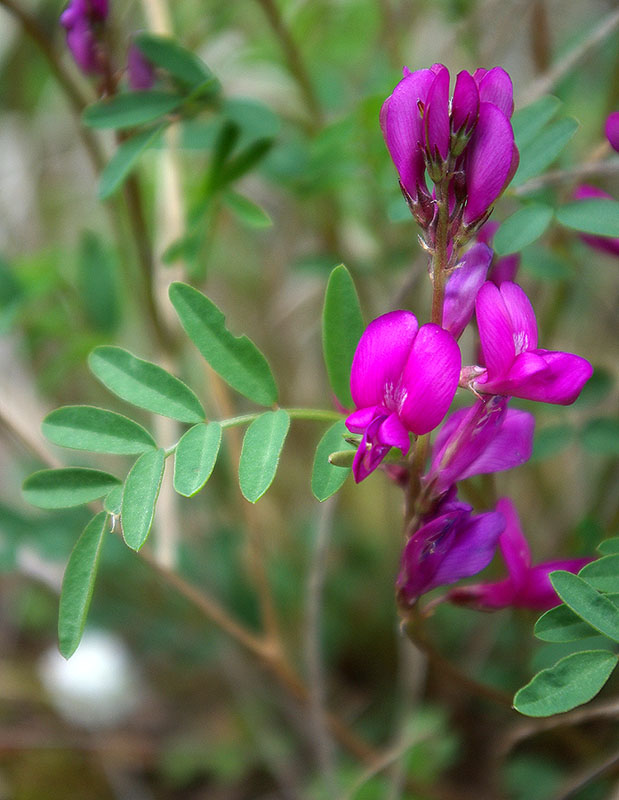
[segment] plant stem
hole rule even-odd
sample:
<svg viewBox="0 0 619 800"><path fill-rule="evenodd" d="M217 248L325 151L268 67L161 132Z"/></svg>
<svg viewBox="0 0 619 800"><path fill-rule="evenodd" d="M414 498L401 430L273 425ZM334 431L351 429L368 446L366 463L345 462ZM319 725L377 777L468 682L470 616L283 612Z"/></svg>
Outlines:
<svg viewBox="0 0 619 800"><path fill-rule="evenodd" d="M432 259L432 281L433 289L431 322L440 326L442 325L443 309L448 263L447 247L448 242L449 205L447 183L435 185L438 205L438 216L435 237L435 244Z"/></svg>

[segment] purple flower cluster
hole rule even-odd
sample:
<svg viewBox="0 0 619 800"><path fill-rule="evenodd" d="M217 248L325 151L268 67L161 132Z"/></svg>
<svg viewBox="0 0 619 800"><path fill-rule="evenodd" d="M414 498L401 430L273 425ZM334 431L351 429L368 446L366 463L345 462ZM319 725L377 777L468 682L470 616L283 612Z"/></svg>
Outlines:
<svg viewBox="0 0 619 800"><path fill-rule="evenodd" d="M465 70L458 73L451 101L449 95L449 70L441 64L434 64L431 68L411 72L405 68L403 78L383 105L380 120L384 138L399 175L401 187L413 214L421 226L431 234L436 208L425 178L425 170L435 184L448 183L450 199L450 223L453 237L459 237L482 223L517 169L519 158L510 121L513 110L513 88L509 75L498 66L490 70L479 69L472 75Z"/></svg>
<svg viewBox="0 0 619 800"><path fill-rule="evenodd" d="M353 464L354 480L361 482L390 456L386 471L407 490L407 537L397 582L398 601L403 610L411 607L424 592L472 576L487 566L500 546L510 574L503 582L451 590L445 599L486 609L515 605L544 608L559 602L547 577L552 568L578 570L584 561L563 561L531 566L529 549L510 501L503 498L493 510L478 513L457 498L458 482L471 477L510 469L526 462L532 451L534 419L530 413L507 407L511 397L564 405L574 402L593 370L588 361L574 354L539 348L535 313L523 289L513 281L519 263L516 257L492 265L493 224L482 227L496 200L513 175L518 161L510 120L513 107L511 79L502 68L458 73L451 102L449 98L449 72L440 64L430 69L408 72L381 108L381 126L407 201L425 234L436 298L437 278L444 288L433 323L421 325L409 310L390 311L374 320L363 333L353 359L350 383L355 409L345 421L349 430L360 436ZM458 340L475 313L479 338L479 363L463 365ZM439 429L427 467L423 437L441 425L459 387L473 392L474 405L453 412ZM478 232L478 241L461 256L460 247ZM426 183L426 174L435 185L431 191ZM443 234L436 233L443 214ZM436 236L443 235L440 254Z"/></svg>

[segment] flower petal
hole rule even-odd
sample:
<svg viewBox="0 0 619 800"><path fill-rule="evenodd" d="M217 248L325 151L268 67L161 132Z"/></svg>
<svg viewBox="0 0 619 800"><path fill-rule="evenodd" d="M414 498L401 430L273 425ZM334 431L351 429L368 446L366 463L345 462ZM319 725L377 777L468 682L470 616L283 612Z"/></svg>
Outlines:
<svg viewBox="0 0 619 800"><path fill-rule="evenodd" d="M479 93L476 82L469 72L462 70L457 76L452 101L452 108L451 115L452 123L451 127L454 132L458 131L464 126L467 131L471 130L476 124L479 112L479 106L480 102Z"/></svg>
<svg viewBox="0 0 619 800"><path fill-rule="evenodd" d="M476 300L476 315L480 338L483 358L488 371L488 381L505 376L513 362L515 355L515 349L512 331L512 321L500 290L491 282L486 282L478 292Z"/></svg>
<svg viewBox="0 0 619 800"><path fill-rule="evenodd" d="M465 152L465 169L467 193L468 197L463 219L469 225L481 218L502 192L511 169L514 155L514 137L509 118L498 108L489 102L481 102L477 126Z"/></svg>
<svg viewBox="0 0 619 800"><path fill-rule="evenodd" d="M424 116L424 121L426 137L426 145L431 157L434 158L436 149L443 160L448 156L450 135L449 112L449 72L446 67L442 67L437 73L427 95Z"/></svg>
<svg viewBox="0 0 619 800"><path fill-rule="evenodd" d="M506 525L499 541L499 546L511 580L516 591L520 591L527 581L527 574L531 564L531 555L528 543L522 531L516 510L512 502L507 498L502 498L497 502L496 509L504 515Z"/></svg>
<svg viewBox="0 0 619 800"><path fill-rule="evenodd" d="M418 325L416 317L410 311L396 310L383 315L371 322L364 332L358 344L352 363L350 384L352 397L357 407L362 408L384 404L386 387L398 387L402 373L418 331Z"/></svg>
<svg viewBox="0 0 619 800"><path fill-rule="evenodd" d="M513 94L513 87L511 79L507 72L503 69L499 67L494 67L483 76L479 82L479 93L481 102L487 102L491 103L497 107L504 113L507 118L511 118L514 109Z"/></svg>
<svg viewBox="0 0 619 800"><path fill-rule="evenodd" d="M399 415L405 426L411 431L419 435L424 434L434 429L442 420L450 406L456 391L460 374L461 356L458 345L450 334L438 326L430 323L422 326L416 336L402 375Z"/></svg>
<svg viewBox="0 0 619 800"><path fill-rule="evenodd" d="M485 474L508 470L525 463L531 457L535 419L533 415L524 411L513 409L509 409L492 437L480 454L467 468L462 470L457 480L463 480L474 475Z"/></svg>
<svg viewBox="0 0 619 800"><path fill-rule="evenodd" d="M381 445L399 448L405 455L410 448L410 440L409 433L400 421L396 413L391 413L380 426L377 435L377 442Z"/></svg>
<svg viewBox="0 0 619 800"><path fill-rule="evenodd" d="M584 385L593 373L593 368L587 360L574 354L539 349L518 356L509 372L508 377L511 395L525 399L555 404L568 405L576 400ZM538 362L541 358L544 368L538 369Z"/></svg>
<svg viewBox="0 0 619 800"><path fill-rule="evenodd" d="M527 296L520 286L512 282L503 282L500 287L500 291L512 323L512 333L514 341L515 355L537 348L537 325L534 310Z"/></svg>
<svg viewBox="0 0 619 800"><path fill-rule="evenodd" d="M593 559L587 558L558 560L537 565L528 571L526 583L518 593L513 604L518 607L528 608L543 611L554 607L561 602L552 585L549 577L550 573L556 570L564 570L576 573Z"/></svg>
<svg viewBox="0 0 619 800"><path fill-rule="evenodd" d="M425 105L427 94L436 76L431 70L419 70L405 76L398 84L391 95L385 102L381 111L380 120L383 135L392 159L398 172L401 182L406 190L414 200L417 196L417 186L424 178L425 166L422 149L424 138L423 124L418 105L420 102Z"/></svg>
<svg viewBox="0 0 619 800"><path fill-rule="evenodd" d="M605 124L605 134L611 146L615 151L619 152L619 111L615 111L608 115Z"/></svg>
<svg viewBox="0 0 619 800"><path fill-rule="evenodd" d="M457 340L472 317L477 294L484 282L493 256L492 250L484 244L478 243L466 253L449 278L446 286L442 324Z"/></svg>

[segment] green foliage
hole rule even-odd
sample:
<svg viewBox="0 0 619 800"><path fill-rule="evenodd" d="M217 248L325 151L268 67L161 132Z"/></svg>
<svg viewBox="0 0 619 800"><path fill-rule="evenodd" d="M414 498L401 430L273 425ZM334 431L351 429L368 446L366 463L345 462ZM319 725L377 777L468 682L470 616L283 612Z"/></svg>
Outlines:
<svg viewBox="0 0 619 800"><path fill-rule="evenodd" d="M83 113L83 120L86 125L93 128L127 129L139 126L153 121L177 109L183 103L183 98L174 94L153 90L119 94L89 106Z"/></svg>
<svg viewBox="0 0 619 800"><path fill-rule="evenodd" d="M102 171L97 192L99 200L105 200L112 196L121 186L137 165L142 154L157 143L166 125L160 124L135 134L120 145L114 155Z"/></svg>
<svg viewBox="0 0 619 800"><path fill-rule="evenodd" d="M610 676L618 660L616 655L605 650L590 650L572 654L560 660L552 667L542 670L525 686L517 692L514 698L514 706L520 713L534 717L543 717L564 712L589 701L599 692Z"/></svg>
<svg viewBox="0 0 619 800"><path fill-rule="evenodd" d="M68 468L52 469L35 472L26 479L23 485L23 493L26 501L39 508L50 509L67 508L85 504L98 499L107 494L120 483L119 479L112 475L95 469L72 467Z"/></svg>
<svg viewBox="0 0 619 800"><path fill-rule="evenodd" d="M595 636L597 632L578 615L565 605L560 605L544 613L537 621L533 633L540 639L547 642L570 642Z"/></svg>
<svg viewBox="0 0 619 800"><path fill-rule="evenodd" d="M226 382L240 393L257 403L263 405L271 405L277 401L277 388L270 368L264 356L246 336L235 337L226 327L224 314L208 298L188 285L177 282L170 285L169 293L171 301L187 334L210 365Z"/></svg>
<svg viewBox="0 0 619 800"><path fill-rule="evenodd" d="M494 237L493 246L498 255L506 255L520 250L538 239L548 228L553 216L553 208L537 203L524 206L501 224Z"/></svg>
<svg viewBox="0 0 619 800"><path fill-rule="evenodd" d="M576 614L599 632L619 643L619 608L604 595L597 590L581 577L566 571L557 571L550 574L550 579L554 588L565 604Z"/></svg>
<svg viewBox="0 0 619 800"><path fill-rule="evenodd" d="M115 259L100 237L91 231L85 231L80 239L78 269L78 281L84 313L88 322L94 330L109 334L115 330L120 320L120 299L118 293Z"/></svg>
<svg viewBox="0 0 619 800"><path fill-rule="evenodd" d="M604 555L610 555L619 554L619 537L615 537L604 540L600 543L597 548L600 553Z"/></svg>
<svg viewBox="0 0 619 800"><path fill-rule="evenodd" d="M340 265L332 271L327 285L322 318L322 337L324 358L331 386L339 402L345 407L349 408L353 406L350 390L350 375L353 356L364 327L359 301L352 278L344 265Z"/></svg>
<svg viewBox="0 0 619 800"><path fill-rule="evenodd" d="M281 453L290 423L289 415L282 408L276 411L264 413L254 420L248 428L244 437L239 466L239 480L241 491L247 500L254 503L266 492L275 477Z"/></svg>
<svg viewBox="0 0 619 800"><path fill-rule="evenodd" d="M594 235L614 237L619 237L619 201L601 198L590 198L571 202L557 209L556 217L559 222L566 227Z"/></svg>
<svg viewBox="0 0 619 800"><path fill-rule="evenodd" d="M178 493L187 497L192 496L201 490L209 478L216 463L222 436L222 429L218 422L211 422L207 424L198 424L189 429L181 438L176 449L174 467L174 488Z"/></svg>
<svg viewBox="0 0 619 800"><path fill-rule="evenodd" d="M161 449L145 453L139 457L127 476L122 497L121 517L123 534L126 544L133 550L139 550L146 540L150 532L154 517L156 503L159 493L165 465L165 453Z"/></svg>
<svg viewBox="0 0 619 800"><path fill-rule="evenodd" d="M196 423L204 420L205 414L200 402L192 390L181 381L156 364L138 358L120 347L102 346L95 349L89 356L88 363L91 371L106 388L126 401L134 405L164 416L188 423Z"/></svg>
<svg viewBox="0 0 619 800"><path fill-rule="evenodd" d="M515 188L541 173L554 162L573 136L578 128L578 122L570 117L560 119L545 126L521 149L519 166L510 186Z"/></svg>
<svg viewBox="0 0 619 800"><path fill-rule="evenodd" d="M164 69L187 89L194 89L210 85L214 90L218 86L218 82L209 68L192 52L181 45L175 40L169 37L143 32L134 37L134 42L148 61L157 66Z"/></svg>
<svg viewBox="0 0 619 800"><path fill-rule="evenodd" d="M535 432L534 445L531 461L536 462L541 461L554 456L561 452L573 442L575 433L574 429L569 424L560 424L543 428Z"/></svg>
<svg viewBox="0 0 619 800"><path fill-rule="evenodd" d="M75 652L82 636L92 596L104 539L108 526L108 516L104 511L94 517L85 528L72 551L64 575L60 597L58 617L58 636L60 653L67 659Z"/></svg>
<svg viewBox="0 0 619 800"><path fill-rule="evenodd" d="M558 98L551 95L546 95L525 107L516 109L512 117L512 126L517 147L521 150L532 144L538 135L544 127L556 114L562 104Z"/></svg>
<svg viewBox="0 0 619 800"><path fill-rule="evenodd" d="M273 222L271 218L265 210L247 198L242 195L232 191L227 191L224 196L224 202L227 207L230 208L240 221L245 225L250 228L260 229L272 226Z"/></svg>
<svg viewBox="0 0 619 800"><path fill-rule="evenodd" d="M619 554L614 554L605 556L586 565L580 570L579 575L598 591L609 593L617 591L619 584Z"/></svg>
<svg viewBox="0 0 619 800"><path fill-rule="evenodd" d="M588 422L583 429L581 433L581 438L583 446L590 452L596 454L614 456L619 455L619 419L609 418L597 418Z"/></svg>
<svg viewBox="0 0 619 800"><path fill-rule="evenodd" d="M333 424L323 435L317 447L314 459L311 482L312 493L321 503L339 490L343 485L350 472L350 468L335 466L329 462L329 456L334 452L344 449L349 449L353 454L355 449L342 438L348 433L344 419Z"/></svg>
<svg viewBox="0 0 619 800"><path fill-rule="evenodd" d="M42 422L42 431L48 440L60 446L99 453L126 454L139 454L157 446L149 432L132 420L118 413L90 406L67 406L52 411Z"/></svg>

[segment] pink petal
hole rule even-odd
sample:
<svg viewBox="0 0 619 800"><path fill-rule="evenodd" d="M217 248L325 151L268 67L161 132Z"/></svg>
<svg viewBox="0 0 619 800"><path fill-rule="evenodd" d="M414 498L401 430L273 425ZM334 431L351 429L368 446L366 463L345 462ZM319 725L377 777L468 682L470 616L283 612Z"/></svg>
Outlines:
<svg viewBox="0 0 619 800"><path fill-rule="evenodd" d="M468 467L461 472L457 480L461 480L480 474L489 474L514 468L526 462L531 457L535 419L532 414L521 410L509 409L493 437L475 460L470 463Z"/></svg>
<svg viewBox="0 0 619 800"><path fill-rule="evenodd" d="M492 103L481 102L478 123L465 152L465 171L468 197L464 215L464 223L470 224L481 218L496 200L503 189L512 168L515 148L512 128L507 116Z"/></svg>
<svg viewBox="0 0 619 800"><path fill-rule="evenodd" d="M508 578L501 581L489 583L484 583L454 588L449 591L445 597L446 600L455 604L471 607L483 611L491 611L506 608L514 604L516 592L511 580Z"/></svg>
<svg viewBox="0 0 619 800"><path fill-rule="evenodd" d="M514 602L514 606L529 608L542 611L555 607L561 602L550 581L550 573L557 570L564 570L575 573L592 560L588 558L566 560L558 560L537 565L528 571L526 583L519 592Z"/></svg>
<svg viewBox="0 0 619 800"><path fill-rule="evenodd" d="M507 372L512 364L515 356L515 349L512 331L512 325L510 316L499 288L490 282L486 282L478 292L476 300L476 315L484 361L488 371L488 381L503 377Z"/></svg>
<svg viewBox="0 0 619 800"><path fill-rule="evenodd" d="M514 106L513 97L513 87L511 79L507 72L503 69L499 67L495 67L486 73L479 82L479 93L481 102L487 102L491 103L500 109L508 119L512 116Z"/></svg>
<svg viewBox="0 0 619 800"><path fill-rule="evenodd" d="M409 433L400 421L396 413L391 413L381 425L378 431L377 440L380 444L399 448L405 455L410 448L410 440Z"/></svg>
<svg viewBox="0 0 619 800"><path fill-rule="evenodd" d="M599 236L588 234L578 234L581 240L594 249L615 256L619 256L619 238ZM582 185L577 188L573 194L575 199L586 199L593 198L614 199L610 194L596 187L589 185ZM619 112L615 112L618 116Z"/></svg>
<svg viewBox="0 0 619 800"><path fill-rule="evenodd" d="M551 351L538 349L518 356L509 372L508 378L512 396L537 401L565 405L573 403L577 398L586 382L592 375L593 369L590 363L585 359L575 355L558 351ZM537 360L542 360L543 368L539 368Z"/></svg>
<svg viewBox="0 0 619 800"><path fill-rule="evenodd" d="M352 363L350 384L352 397L357 407L362 408L384 404L386 391L393 393L399 384L405 364L418 331L417 318L409 311L397 310L385 314L371 322L364 332L357 347Z"/></svg>
<svg viewBox="0 0 619 800"><path fill-rule="evenodd" d="M419 101L425 105L427 94L436 75L430 70L419 70L404 77L395 88L392 94L385 102L381 111L380 120L384 138L403 185L413 199L417 198L417 186L423 179L425 167L422 149L424 138L423 124L418 105Z"/></svg>
<svg viewBox="0 0 619 800"><path fill-rule="evenodd" d="M458 340L472 316L476 297L479 290L485 281L493 253L486 245L478 243L469 250L449 278L446 286L442 325L447 330Z"/></svg>
<svg viewBox="0 0 619 800"><path fill-rule="evenodd" d="M506 526L499 540L499 546L508 571L511 582L518 593L525 584L527 579L527 574L531 564L531 555L528 543L521 529L519 519L513 503L508 498L502 498L497 502L496 509L504 515Z"/></svg>
<svg viewBox="0 0 619 800"><path fill-rule="evenodd" d="M450 135L449 114L449 72L446 67L442 67L437 73L427 95L424 117L427 150L434 159L436 149L444 161L448 156Z"/></svg>
<svg viewBox="0 0 619 800"><path fill-rule="evenodd" d="M442 420L452 402L459 380L461 357L458 345L450 334L435 324L426 324L421 327L415 339L402 376L402 392L399 411L399 415L406 428L419 435L424 434L434 429Z"/></svg>
<svg viewBox="0 0 619 800"><path fill-rule="evenodd" d="M520 286L512 282L503 282L500 287L500 291L511 320L514 345L516 355L537 348L537 325L534 310L527 296Z"/></svg>
<svg viewBox="0 0 619 800"><path fill-rule="evenodd" d="M477 85L473 77L466 71L461 71L457 76L452 101L452 130L457 133L464 125L468 131L473 128L477 121L480 101Z"/></svg>

